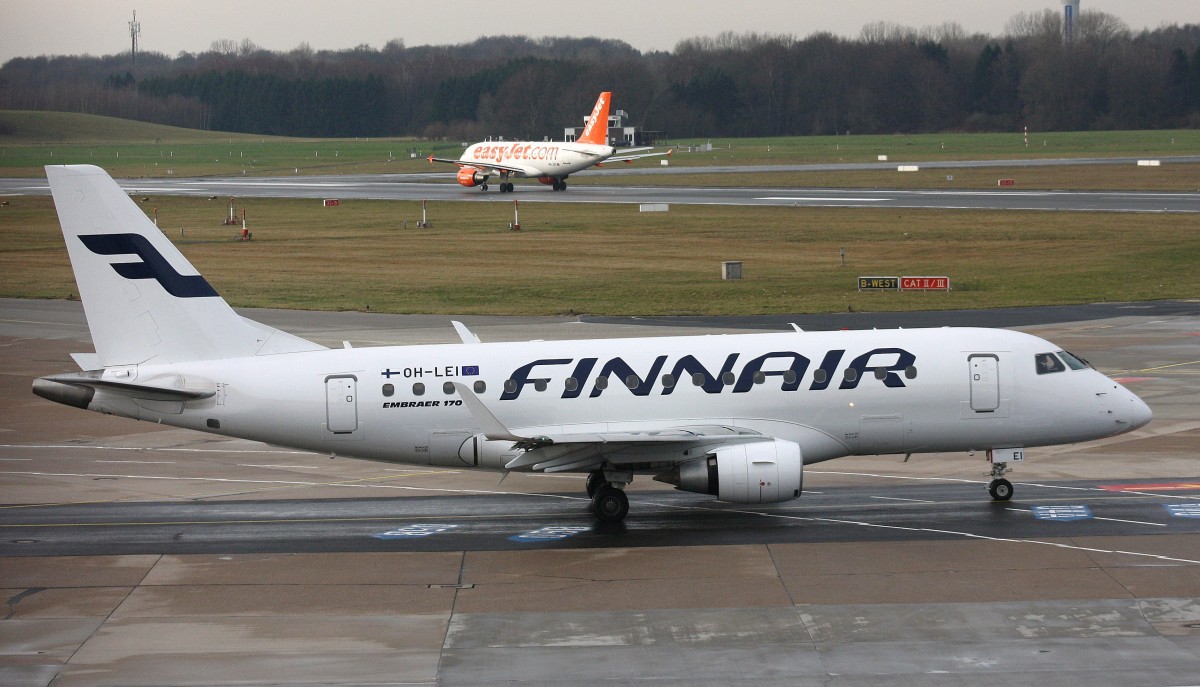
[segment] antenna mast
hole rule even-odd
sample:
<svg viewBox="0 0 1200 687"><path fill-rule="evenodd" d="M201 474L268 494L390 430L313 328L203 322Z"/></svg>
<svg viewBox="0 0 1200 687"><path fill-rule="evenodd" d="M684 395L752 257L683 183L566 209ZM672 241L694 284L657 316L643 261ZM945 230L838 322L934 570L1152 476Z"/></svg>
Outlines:
<svg viewBox="0 0 1200 687"><path fill-rule="evenodd" d="M132 62L136 67L137 49L138 37L140 34L140 22L137 21L136 16L136 9L133 12L133 20L128 23L132 44L131 52Z"/></svg>

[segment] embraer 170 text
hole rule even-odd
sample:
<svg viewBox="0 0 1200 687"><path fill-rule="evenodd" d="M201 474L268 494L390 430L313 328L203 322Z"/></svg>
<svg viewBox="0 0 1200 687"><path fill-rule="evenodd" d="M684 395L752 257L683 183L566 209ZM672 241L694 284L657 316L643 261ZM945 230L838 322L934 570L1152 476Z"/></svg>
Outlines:
<svg viewBox="0 0 1200 687"><path fill-rule="evenodd" d="M630 162L640 158L669 155L673 151L633 154L650 148L634 148L618 151L608 144L607 127L609 117L611 92L603 92L599 96L580 136L573 142L488 141L469 146L459 160L429 156L430 163L448 163L458 165L457 182L464 187L478 187L487 192L490 176L500 176L500 192L512 192L514 188L511 178L534 178L558 191L566 191L568 175L587 168L613 162Z"/></svg>
<svg viewBox="0 0 1200 687"><path fill-rule="evenodd" d="M33 393L59 403L126 417L315 451L389 462L505 471L585 473L594 515L603 522L620 522L630 508L624 489L638 474L732 503L774 503L800 497L804 466L848 455L985 450L992 459L991 497L1000 501L1012 497L1006 462L1022 459L1028 447L1085 441L1125 433L1151 421L1151 410L1139 398L1077 357L1036 336L996 329L960 328L781 333L485 344L457 322L461 344L330 349L239 316L102 169L84 165L46 167L96 352L72 356L83 370L36 379Z"/></svg>

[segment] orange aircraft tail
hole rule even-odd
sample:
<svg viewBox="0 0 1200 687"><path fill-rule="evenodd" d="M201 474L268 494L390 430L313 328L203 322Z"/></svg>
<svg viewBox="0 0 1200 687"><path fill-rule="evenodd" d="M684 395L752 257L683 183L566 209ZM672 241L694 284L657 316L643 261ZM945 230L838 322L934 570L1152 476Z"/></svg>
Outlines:
<svg viewBox="0 0 1200 687"><path fill-rule="evenodd" d="M583 131L577 142L591 144L606 145L611 92L602 92L596 102Z"/></svg>

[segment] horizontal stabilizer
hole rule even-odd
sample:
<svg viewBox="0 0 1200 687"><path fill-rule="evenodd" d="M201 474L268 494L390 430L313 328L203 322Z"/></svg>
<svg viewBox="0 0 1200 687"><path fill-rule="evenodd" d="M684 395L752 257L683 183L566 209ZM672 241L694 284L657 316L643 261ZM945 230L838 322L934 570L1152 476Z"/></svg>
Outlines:
<svg viewBox="0 0 1200 687"><path fill-rule="evenodd" d="M62 374L39 378L34 382L34 393L47 397L39 391L39 386L44 390L50 390L55 385L63 385L108 391L139 400L166 401L192 401L211 397L215 395L215 389L194 385L189 385L181 376L173 375L155 381L159 383L136 383L101 378L88 373L81 374Z"/></svg>
<svg viewBox="0 0 1200 687"><path fill-rule="evenodd" d="M100 362L99 355L95 353L72 353L71 356L81 370L94 370L103 367Z"/></svg>

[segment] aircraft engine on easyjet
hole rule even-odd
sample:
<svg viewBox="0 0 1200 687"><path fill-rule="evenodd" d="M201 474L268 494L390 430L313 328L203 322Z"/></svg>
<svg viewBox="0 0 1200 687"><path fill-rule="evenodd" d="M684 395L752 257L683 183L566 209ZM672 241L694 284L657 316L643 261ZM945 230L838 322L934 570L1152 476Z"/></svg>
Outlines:
<svg viewBox="0 0 1200 687"><path fill-rule="evenodd" d="M486 176L480 173L479 169L468 166L463 166L457 173L457 182L464 187L474 187L486 181Z"/></svg>
<svg viewBox="0 0 1200 687"><path fill-rule="evenodd" d="M554 185L557 181L555 178L547 175L542 175L536 179L541 183L547 185Z"/></svg>

